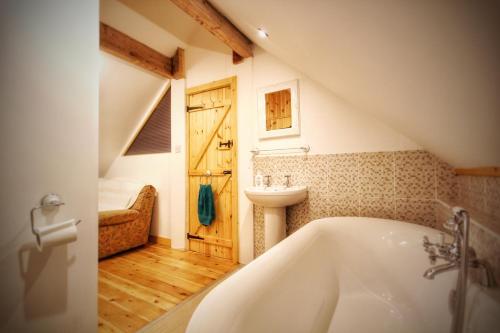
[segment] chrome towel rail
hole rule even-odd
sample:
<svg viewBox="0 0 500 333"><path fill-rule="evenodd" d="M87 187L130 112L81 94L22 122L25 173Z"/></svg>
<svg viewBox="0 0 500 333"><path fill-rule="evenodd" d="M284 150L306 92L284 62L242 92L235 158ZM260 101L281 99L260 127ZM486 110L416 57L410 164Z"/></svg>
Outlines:
<svg viewBox="0 0 500 333"><path fill-rule="evenodd" d="M295 147L278 148L268 149L263 149L255 148L249 151L255 155L257 155L263 153L268 153L278 151L300 150L306 153L310 151L310 146L308 145L303 145L305 146Z"/></svg>

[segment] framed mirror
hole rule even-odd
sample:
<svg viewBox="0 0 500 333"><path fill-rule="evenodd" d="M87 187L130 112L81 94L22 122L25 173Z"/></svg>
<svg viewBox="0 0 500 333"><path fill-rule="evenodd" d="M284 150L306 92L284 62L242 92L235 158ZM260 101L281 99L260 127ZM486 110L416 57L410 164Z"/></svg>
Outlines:
<svg viewBox="0 0 500 333"><path fill-rule="evenodd" d="M260 139L297 135L300 135L299 114L298 80L294 80L258 89L258 130Z"/></svg>

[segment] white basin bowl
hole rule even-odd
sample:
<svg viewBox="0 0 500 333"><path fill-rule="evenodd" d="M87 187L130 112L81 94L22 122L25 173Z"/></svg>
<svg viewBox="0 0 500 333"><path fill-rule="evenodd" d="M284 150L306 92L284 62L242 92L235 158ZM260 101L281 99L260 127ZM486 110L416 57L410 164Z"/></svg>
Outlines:
<svg viewBox="0 0 500 333"><path fill-rule="evenodd" d="M281 186L273 186L271 187L250 187L244 190L244 192L251 202L259 206L278 208L293 205L299 203L305 199L307 195L307 186L293 186L289 187Z"/></svg>

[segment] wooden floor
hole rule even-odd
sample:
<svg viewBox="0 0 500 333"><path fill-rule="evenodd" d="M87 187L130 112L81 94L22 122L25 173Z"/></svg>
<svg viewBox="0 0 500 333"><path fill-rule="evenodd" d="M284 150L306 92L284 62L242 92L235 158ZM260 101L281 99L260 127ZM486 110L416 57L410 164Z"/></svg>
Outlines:
<svg viewBox="0 0 500 333"><path fill-rule="evenodd" d="M99 319L99 332L134 332L165 313L190 296L200 291L237 267L229 261L217 258L207 257L198 253L174 250L164 245L156 244L151 244L141 248L117 255L99 262L99 286L98 297Z"/></svg>

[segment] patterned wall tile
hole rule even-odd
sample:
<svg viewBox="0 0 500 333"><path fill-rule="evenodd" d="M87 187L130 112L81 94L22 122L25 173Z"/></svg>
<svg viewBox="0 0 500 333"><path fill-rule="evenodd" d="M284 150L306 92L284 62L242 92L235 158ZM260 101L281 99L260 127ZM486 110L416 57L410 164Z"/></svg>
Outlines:
<svg viewBox="0 0 500 333"><path fill-rule="evenodd" d="M436 188L435 175L435 158L427 152L423 151L403 151L401 152L395 152L395 185L396 197L400 199L404 198L411 199L435 199Z"/></svg>
<svg viewBox="0 0 500 333"><path fill-rule="evenodd" d="M363 153L359 154L359 187L358 189L359 193L375 196L390 195L394 192L395 181L394 168L394 152L379 152L377 153Z"/></svg>
<svg viewBox="0 0 500 333"><path fill-rule="evenodd" d="M485 213L492 217L497 225L500 226L500 177L488 177L485 181Z"/></svg>
<svg viewBox="0 0 500 333"><path fill-rule="evenodd" d="M430 227L436 227L435 204L434 200L422 200L400 199L396 199L396 220L410 222Z"/></svg>
<svg viewBox="0 0 500 333"><path fill-rule="evenodd" d="M358 186L359 154L337 154L335 155L329 155L328 162L329 160L329 169L326 175L328 178L328 193L331 195L356 196L358 192Z"/></svg>
<svg viewBox="0 0 500 333"><path fill-rule="evenodd" d="M485 186L486 184L485 177L470 176L469 179L469 190L474 193L478 195L484 195L485 191Z"/></svg>
<svg viewBox="0 0 500 333"><path fill-rule="evenodd" d="M437 229L441 231L445 231L443 225L446 221L452 217L452 212L450 208L443 205L439 202L438 201L435 205L436 230Z"/></svg>
<svg viewBox="0 0 500 333"><path fill-rule="evenodd" d="M453 167L446 163L442 161L436 159L436 170L437 192L437 198L445 202L451 203L455 202L457 198L457 194L458 186L456 176Z"/></svg>
<svg viewBox="0 0 500 333"><path fill-rule="evenodd" d="M303 167L303 172L297 175L297 185L308 185L308 193L309 197L313 198L317 198L325 195L328 191L328 176L327 178L329 164L328 155L313 155L302 161Z"/></svg>
<svg viewBox="0 0 500 333"><path fill-rule="evenodd" d="M301 203L286 208L287 220L287 235L291 234L302 227L304 225L311 221L309 218L309 197L307 200Z"/></svg>
<svg viewBox="0 0 500 333"><path fill-rule="evenodd" d="M469 210L473 212L481 213L485 211L486 207L485 199L486 193L486 183L484 177L466 176L457 176L458 189L457 196L457 201L460 205Z"/></svg>
<svg viewBox="0 0 500 333"><path fill-rule="evenodd" d="M264 240L265 239L264 232L264 220L263 207L254 205L254 256L256 257L264 253Z"/></svg>
<svg viewBox="0 0 500 333"><path fill-rule="evenodd" d="M330 207L329 212L329 216L359 216L359 198L356 196L343 196L333 195L328 197L329 207Z"/></svg>
<svg viewBox="0 0 500 333"><path fill-rule="evenodd" d="M450 215L450 210L435 202L435 198L452 205L458 204L470 210L473 217L492 230L500 230L500 178L488 177L455 176L452 167L424 151L405 151L401 152L322 155L258 156L254 158L254 172L272 175L272 184L284 184L285 175L291 175L292 185L307 185L309 189L308 197L304 202L287 208L287 234L291 234L313 220L329 216L364 216L396 219L442 229L442 224ZM481 258L486 258L497 265L497 275L500 269L499 254L500 241L478 229L471 241ZM264 252L264 221L263 208L256 206L254 210L254 250L256 257Z"/></svg>
<svg viewBox="0 0 500 333"><path fill-rule="evenodd" d="M372 217L380 218L395 219L395 202L394 198L391 194L390 196L382 196L378 197L366 196L362 196L360 199L360 212L359 216Z"/></svg>

